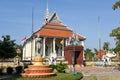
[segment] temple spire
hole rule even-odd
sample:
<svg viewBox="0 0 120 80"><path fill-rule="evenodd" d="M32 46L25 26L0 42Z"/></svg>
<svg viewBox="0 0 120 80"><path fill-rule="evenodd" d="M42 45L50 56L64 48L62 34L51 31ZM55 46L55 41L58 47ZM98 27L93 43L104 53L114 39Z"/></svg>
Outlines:
<svg viewBox="0 0 120 80"><path fill-rule="evenodd" d="M47 2L46 9L44 21L45 25L47 23L50 16L49 13L48 4L48 0Z"/></svg>

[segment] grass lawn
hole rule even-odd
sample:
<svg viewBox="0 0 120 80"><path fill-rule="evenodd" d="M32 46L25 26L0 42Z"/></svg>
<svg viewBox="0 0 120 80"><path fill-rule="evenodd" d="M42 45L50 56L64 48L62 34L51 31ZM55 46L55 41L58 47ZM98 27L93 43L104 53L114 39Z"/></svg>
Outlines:
<svg viewBox="0 0 120 80"><path fill-rule="evenodd" d="M76 75L65 73L57 73L57 75L52 77L44 78L26 78L22 77L19 75L14 75L10 78L4 79L5 80L79 80L83 77L82 73L79 73Z"/></svg>

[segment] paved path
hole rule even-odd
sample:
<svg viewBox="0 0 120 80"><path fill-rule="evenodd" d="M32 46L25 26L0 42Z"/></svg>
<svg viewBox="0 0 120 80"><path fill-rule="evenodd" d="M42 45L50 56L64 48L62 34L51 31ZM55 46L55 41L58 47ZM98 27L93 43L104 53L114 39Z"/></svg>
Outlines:
<svg viewBox="0 0 120 80"><path fill-rule="evenodd" d="M75 67L76 72L77 71L82 72L84 76L82 80L97 80L95 79L100 80L120 80L120 71L119 71L114 67L94 67L96 66L92 67L81 67L77 65Z"/></svg>

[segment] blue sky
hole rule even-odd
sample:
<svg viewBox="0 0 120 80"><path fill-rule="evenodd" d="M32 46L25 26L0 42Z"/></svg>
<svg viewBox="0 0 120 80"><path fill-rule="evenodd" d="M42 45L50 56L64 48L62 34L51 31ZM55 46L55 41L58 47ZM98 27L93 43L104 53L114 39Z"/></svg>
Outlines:
<svg viewBox="0 0 120 80"><path fill-rule="evenodd" d="M101 42L103 45L103 42L110 42L110 44L111 48L115 46L115 43L114 38L109 37L109 35L112 30L113 29L119 26L120 26L120 9L115 10L112 10L112 5L118 0L48 0L48 4L50 13L52 13L55 11L56 11L63 24L65 24L76 32L86 37L87 38L85 42L85 48L91 48L89 49L98 48L98 41L99 33L100 33ZM38 30L41 26L45 15L46 4L47 0L0 0L0 36L9 34L11 37L11 38L16 40L16 43L21 44L21 40L26 36L29 37L31 34L32 29L31 31L32 20L31 15L32 17L32 7L34 7L34 31ZM98 16L100 16L100 20L98 24Z"/></svg>

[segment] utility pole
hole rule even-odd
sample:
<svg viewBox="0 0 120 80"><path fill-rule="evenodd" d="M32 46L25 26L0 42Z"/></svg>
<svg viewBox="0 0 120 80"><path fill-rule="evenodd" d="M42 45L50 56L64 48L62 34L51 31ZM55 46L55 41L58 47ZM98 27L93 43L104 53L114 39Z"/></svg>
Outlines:
<svg viewBox="0 0 120 80"><path fill-rule="evenodd" d="M101 42L100 29L100 16L98 16L98 34L99 46L99 53L101 57Z"/></svg>

